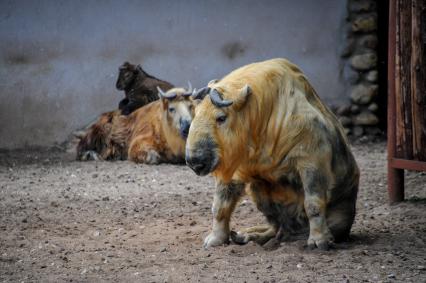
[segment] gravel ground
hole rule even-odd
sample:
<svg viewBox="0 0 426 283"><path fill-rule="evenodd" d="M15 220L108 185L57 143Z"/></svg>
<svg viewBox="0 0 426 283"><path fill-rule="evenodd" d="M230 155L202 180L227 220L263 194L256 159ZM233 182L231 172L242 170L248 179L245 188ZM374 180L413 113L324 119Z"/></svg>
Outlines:
<svg viewBox="0 0 426 283"><path fill-rule="evenodd" d="M245 246L230 245L207 250L202 249L203 239L209 231L211 223L210 209L215 181L210 177L198 177L186 166L163 165L155 166L137 165L130 162L76 162L70 154L56 150L0 151L0 282L269 282L426 282L426 174L411 172L406 173L406 202L389 206L386 189L386 145L382 142L353 145L362 176L357 206L358 212L352 231L352 240L340 249L324 252L303 250L304 241L284 243L277 250L267 251L253 243ZM234 214L232 226L236 229L264 223L263 217L249 200L244 200Z"/></svg>

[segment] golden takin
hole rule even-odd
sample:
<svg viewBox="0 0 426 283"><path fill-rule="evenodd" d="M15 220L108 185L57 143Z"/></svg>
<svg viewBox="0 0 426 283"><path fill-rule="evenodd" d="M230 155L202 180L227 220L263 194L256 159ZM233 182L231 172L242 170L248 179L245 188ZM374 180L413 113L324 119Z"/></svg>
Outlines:
<svg viewBox="0 0 426 283"><path fill-rule="evenodd" d="M204 241L204 248L221 245L228 242L230 237L234 242L242 244L254 241L267 247L276 246L278 242L309 234L307 248L328 249L333 242L347 239L354 220L359 179L359 170L341 125L329 109L323 104L303 73L297 66L284 59L274 59L251 64L235 70L220 80L210 82L208 86L193 93L194 99L201 100L196 108L186 145L186 161L196 174L203 176L211 173L216 179L216 191L213 202L213 228ZM243 233L231 232L229 226L231 215L244 192L248 194L267 219L268 225L250 228ZM207 94L210 99L203 99Z"/></svg>
<svg viewBox="0 0 426 283"><path fill-rule="evenodd" d="M185 141L188 134L193 115L193 102L191 97L192 89L186 90L182 88L173 88L164 93L159 87L158 92L160 99L144 106L136 110L128 116L120 115L119 111L104 113L96 123L90 127L85 136L82 137L77 148L77 159L82 161L92 159L97 160L99 159L104 160L129 159L138 163L156 164L165 162L170 163L184 163L184 159Z"/></svg>

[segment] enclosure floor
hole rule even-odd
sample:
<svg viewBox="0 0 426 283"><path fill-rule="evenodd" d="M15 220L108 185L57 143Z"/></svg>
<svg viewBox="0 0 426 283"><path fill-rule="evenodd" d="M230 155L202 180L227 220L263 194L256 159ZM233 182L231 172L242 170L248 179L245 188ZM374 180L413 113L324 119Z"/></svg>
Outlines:
<svg viewBox="0 0 426 283"><path fill-rule="evenodd" d="M206 250L202 250L202 243L210 228L211 222L210 208L214 189L214 180L210 177L197 177L188 167L167 165L155 166L137 165L130 162L75 162L69 155L58 152L29 151L0 152L0 282L97 282L101 281L118 282L359 282L426 282L426 174L411 172L407 174L406 193L409 201L389 207L386 189L386 143L370 143L353 147L362 175L357 207L358 211L352 231L352 241L340 249L323 252L303 250L304 241L284 243L277 250L267 251L253 243L245 246L230 245ZM236 229L264 223L263 217L249 200L244 200L234 215L231 228Z"/></svg>

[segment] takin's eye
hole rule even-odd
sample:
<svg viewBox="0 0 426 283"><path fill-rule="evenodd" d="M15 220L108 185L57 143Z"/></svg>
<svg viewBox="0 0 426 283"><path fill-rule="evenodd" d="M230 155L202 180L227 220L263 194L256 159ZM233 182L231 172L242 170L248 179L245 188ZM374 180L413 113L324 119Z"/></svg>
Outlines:
<svg viewBox="0 0 426 283"><path fill-rule="evenodd" d="M176 111L174 107L169 107L168 110L170 113L175 113L175 111Z"/></svg>
<svg viewBox="0 0 426 283"><path fill-rule="evenodd" d="M227 117L226 115L221 115L217 117L216 120L216 121L219 125L224 123L226 121Z"/></svg>

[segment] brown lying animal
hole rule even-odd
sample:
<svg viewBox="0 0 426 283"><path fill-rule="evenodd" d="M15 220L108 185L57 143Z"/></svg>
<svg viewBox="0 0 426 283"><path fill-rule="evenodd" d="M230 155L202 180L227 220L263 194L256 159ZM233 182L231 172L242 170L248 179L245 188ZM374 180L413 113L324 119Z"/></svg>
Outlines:
<svg viewBox="0 0 426 283"><path fill-rule="evenodd" d="M128 115L137 109L149 103L158 99L157 90L157 86L166 91L174 87L168 82L159 79L146 73L139 64L136 66L126 62L119 67L119 75L116 84L116 89L125 91L125 98L119 102L119 108L123 115Z"/></svg>
<svg viewBox="0 0 426 283"><path fill-rule="evenodd" d="M202 99L207 94L210 99L204 99L196 108L186 145L186 163L199 175L211 174L216 177L217 189L213 203L213 230L205 240L205 247L216 246L228 242L230 235L230 217L240 198L247 192L268 221L269 226L250 229L245 233L232 233L230 238L239 243L245 243L251 240L267 245L287 239L304 231L309 231L308 247L313 248L327 249L333 240L339 241L347 238L354 220L359 178L359 171L341 126L330 110L322 103L314 90L298 67L284 59L274 59L245 66L232 72L219 81L214 81L194 94L194 98Z"/></svg>
<svg viewBox="0 0 426 283"><path fill-rule="evenodd" d="M97 123L91 126L85 136L81 139L77 149L77 159L83 161L93 159L113 160L120 159L128 159L139 163L156 164L164 162L173 163L184 163L184 154L185 142L193 116L193 103L191 97L191 89L187 90L180 88L174 88L164 93L160 88L159 92L160 100L153 102L138 109L128 116L120 115L118 111L105 113L101 115Z"/></svg>
<svg viewBox="0 0 426 283"><path fill-rule="evenodd" d="M121 116L120 110L119 110L102 113L96 122L91 125L85 132L81 133L76 137L80 139L77 145L77 160L85 161L90 160L124 160L126 155L119 146L114 146L110 140L110 136L113 123L117 123L117 119Z"/></svg>

